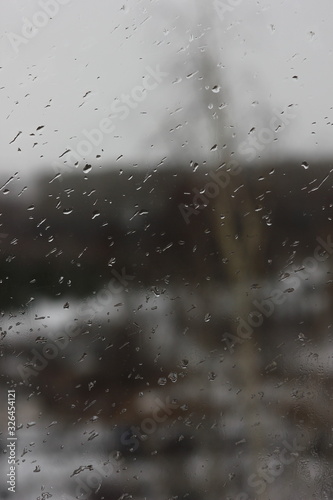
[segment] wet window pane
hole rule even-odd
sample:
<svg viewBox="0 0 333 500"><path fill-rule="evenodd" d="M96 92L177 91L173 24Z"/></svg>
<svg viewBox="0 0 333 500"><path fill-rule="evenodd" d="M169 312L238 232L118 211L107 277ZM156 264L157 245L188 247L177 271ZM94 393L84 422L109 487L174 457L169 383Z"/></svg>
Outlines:
<svg viewBox="0 0 333 500"><path fill-rule="evenodd" d="M331 411L332 335L332 154L330 137L332 124L331 4L326 0L314 5L310 2L215 0L204 2L121 1L23 0L1 4L2 160L0 189L1 405L2 481L0 499L55 500L172 500L333 499Z"/></svg>

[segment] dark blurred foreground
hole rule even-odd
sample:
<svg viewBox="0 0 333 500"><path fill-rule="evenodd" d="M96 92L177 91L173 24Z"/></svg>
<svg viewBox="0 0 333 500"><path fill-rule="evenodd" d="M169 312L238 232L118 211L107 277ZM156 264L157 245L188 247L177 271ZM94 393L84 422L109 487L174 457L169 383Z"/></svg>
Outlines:
<svg viewBox="0 0 333 500"><path fill-rule="evenodd" d="M16 498L92 499L272 499L333 499L331 389L333 364L331 342L332 253L332 166L329 162L304 167L300 160L253 169L244 168L236 176L224 169L169 165L146 171L112 169L106 174L76 172L50 182L50 178L41 179L35 196L15 178L1 193L1 214L2 365L1 401L6 402L7 388L16 388L18 429L17 434L18 477ZM11 497L4 484L1 498ZM6 412L2 416L2 429L6 429Z"/></svg>

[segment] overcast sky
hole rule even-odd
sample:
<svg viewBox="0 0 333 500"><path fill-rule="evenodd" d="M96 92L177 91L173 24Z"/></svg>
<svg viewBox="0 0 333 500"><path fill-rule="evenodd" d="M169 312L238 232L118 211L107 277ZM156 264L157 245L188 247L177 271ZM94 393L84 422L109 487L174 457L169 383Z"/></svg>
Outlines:
<svg viewBox="0 0 333 500"><path fill-rule="evenodd" d="M137 163L142 168L158 165L165 158L205 159L210 161L223 152L210 150L214 143L222 145L234 134L234 146L240 145L252 135L268 127L274 114L288 109L294 116L288 127L278 129L273 141L257 151L261 158L297 155L303 159L332 154L333 31L331 25L333 6L331 0L244 0L224 13L218 12L213 1L110 0L44 0L0 0L1 49L1 174L19 171L23 174L45 171L52 177L66 162L72 169L75 161L66 150L76 151L80 168L88 162L95 168L116 162L120 168ZM100 129L101 121L108 118L113 130L86 137L92 129ZM137 89L146 81L148 89ZM225 0L225 6L238 2ZM128 103L126 95L132 95Z"/></svg>

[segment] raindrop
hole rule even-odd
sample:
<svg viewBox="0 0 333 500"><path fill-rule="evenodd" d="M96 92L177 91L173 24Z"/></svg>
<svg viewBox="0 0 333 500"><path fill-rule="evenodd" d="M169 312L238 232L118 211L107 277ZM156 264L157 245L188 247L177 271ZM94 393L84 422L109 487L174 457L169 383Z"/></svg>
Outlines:
<svg viewBox="0 0 333 500"><path fill-rule="evenodd" d="M170 372L172 373L169 373L168 377L171 381L172 382L174 383L177 382L178 377L176 373Z"/></svg>
<svg viewBox="0 0 333 500"><path fill-rule="evenodd" d="M188 365L189 361L187 359L183 359L181 362L181 366L182 368L186 368Z"/></svg>
<svg viewBox="0 0 333 500"><path fill-rule="evenodd" d="M209 313L207 313L204 318L205 323L206 322L209 322L211 319L211 314Z"/></svg>
<svg viewBox="0 0 333 500"><path fill-rule="evenodd" d="M88 437L88 441L90 441L99 436L99 433L95 432L91 432L93 433Z"/></svg>
<svg viewBox="0 0 333 500"><path fill-rule="evenodd" d="M100 216L100 212L97 210L96 209L93 213L92 219L94 219L99 216Z"/></svg>
<svg viewBox="0 0 333 500"><path fill-rule="evenodd" d="M163 291L162 291L156 286L155 285L152 289L153 292L156 297L159 297Z"/></svg>
<svg viewBox="0 0 333 500"><path fill-rule="evenodd" d="M83 171L84 173L88 173L92 170L92 166L88 164L87 163L83 169Z"/></svg>
<svg viewBox="0 0 333 500"><path fill-rule="evenodd" d="M88 389L89 391L93 388L96 383L96 380L89 382L88 385Z"/></svg>
<svg viewBox="0 0 333 500"><path fill-rule="evenodd" d="M213 372L209 372L208 377L208 378L210 381L214 381L216 379L217 375Z"/></svg>
<svg viewBox="0 0 333 500"><path fill-rule="evenodd" d="M59 423L57 421L53 421L46 427L48 428L53 426Z"/></svg>
<svg viewBox="0 0 333 500"><path fill-rule="evenodd" d="M309 164L305 161L300 165L305 169L308 169L309 168Z"/></svg>
<svg viewBox="0 0 333 500"><path fill-rule="evenodd" d="M168 380L164 377L162 377L158 379L158 385L162 386L166 385L167 381Z"/></svg>
<svg viewBox="0 0 333 500"><path fill-rule="evenodd" d="M66 208L68 209L64 209L63 212L64 215L68 215L72 213L73 211L73 209L71 208Z"/></svg>
<svg viewBox="0 0 333 500"><path fill-rule="evenodd" d="M189 78L187 79L191 78L199 72L197 71L192 73L191 73L186 76L186 78Z"/></svg>
<svg viewBox="0 0 333 500"><path fill-rule="evenodd" d="M212 92L217 93L219 93L221 88L219 85L215 85L212 89Z"/></svg>
<svg viewBox="0 0 333 500"><path fill-rule="evenodd" d="M44 337L38 336L35 340L36 343L46 343L47 341L48 340Z"/></svg>
<svg viewBox="0 0 333 500"><path fill-rule="evenodd" d="M73 471L73 473L69 476L72 477L73 477L73 476L78 474L85 470L89 470L91 471L93 470L93 466L92 465L89 465L85 466L81 466L77 469Z"/></svg>

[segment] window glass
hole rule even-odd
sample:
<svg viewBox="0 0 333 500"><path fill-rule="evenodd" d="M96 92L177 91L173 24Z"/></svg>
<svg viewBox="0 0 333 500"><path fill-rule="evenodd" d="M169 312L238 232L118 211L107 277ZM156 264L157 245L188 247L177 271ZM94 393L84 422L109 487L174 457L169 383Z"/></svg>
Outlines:
<svg viewBox="0 0 333 500"><path fill-rule="evenodd" d="M1 364L0 372L2 471L0 498L71 500L148 499L228 500L333 499L331 387L332 363L332 141L332 6L330 2L249 0L164 1L19 0L1 3L1 147L0 218Z"/></svg>

